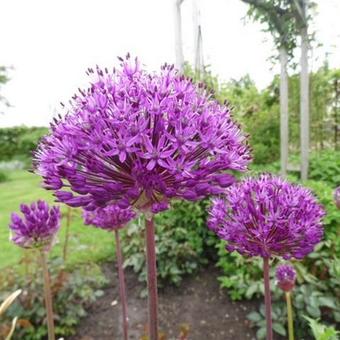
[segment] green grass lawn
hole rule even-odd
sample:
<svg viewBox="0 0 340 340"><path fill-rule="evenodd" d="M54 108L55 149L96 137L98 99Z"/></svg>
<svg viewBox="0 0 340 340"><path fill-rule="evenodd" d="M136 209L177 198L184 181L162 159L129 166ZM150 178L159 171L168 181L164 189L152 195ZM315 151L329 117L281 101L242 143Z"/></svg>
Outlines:
<svg viewBox="0 0 340 340"><path fill-rule="evenodd" d="M29 203L42 198L52 204L54 200L51 192L40 187L41 177L23 170L17 170L9 173L9 180L0 184L0 268L11 266L17 264L24 255L25 251L9 242L9 230L8 226L11 212L18 211L20 203ZM91 227L82 225L81 212L79 209L72 209L73 216L70 228L70 235L68 251L69 254L67 264L71 266L81 263L88 262L97 262L101 260L114 257L114 239L113 235L105 231ZM57 243L52 252L52 257L62 257L65 234L66 217L62 219L62 224ZM67 207L62 206L62 211L64 216L66 215Z"/></svg>

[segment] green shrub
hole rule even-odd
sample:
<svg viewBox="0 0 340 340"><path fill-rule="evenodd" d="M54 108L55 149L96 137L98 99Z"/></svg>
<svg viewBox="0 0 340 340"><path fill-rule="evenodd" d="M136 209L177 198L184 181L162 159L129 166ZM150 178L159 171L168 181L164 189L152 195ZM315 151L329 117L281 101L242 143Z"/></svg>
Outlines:
<svg viewBox="0 0 340 340"><path fill-rule="evenodd" d="M216 241L216 237L206 228L206 202L195 203L183 202L176 202L172 209L156 216L156 244L157 262L159 281L160 285L165 282L178 285L185 274L190 274L197 270L201 265L205 264L210 256L209 249L212 250L212 246ZM144 231L144 221L140 220L130 225L122 234L123 251L125 258L125 266L130 266L139 276L139 281L146 281L145 254Z"/></svg>
<svg viewBox="0 0 340 340"><path fill-rule="evenodd" d="M8 176L5 171L0 170L0 183L3 182L7 181L8 180Z"/></svg>
<svg viewBox="0 0 340 340"><path fill-rule="evenodd" d="M332 150L323 150L317 153L313 153L310 161L310 165L309 178L317 181L321 181L325 182L333 188L334 188L340 185L340 152Z"/></svg>
<svg viewBox="0 0 340 340"><path fill-rule="evenodd" d="M48 129L43 127L31 127L19 126L21 127L4 128L0 128L0 161L5 161L10 160L18 156L24 159L31 157L31 152L35 149L40 138L47 133Z"/></svg>
<svg viewBox="0 0 340 340"><path fill-rule="evenodd" d="M307 317L304 318L308 321L308 322L314 336L316 340L337 340L339 339L338 335L340 335L340 332L338 331L333 327L327 327L326 325L319 323L319 319L315 320L311 318Z"/></svg>
<svg viewBox="0 0 340 340"><path fill-rule="evenodd" d="M76 269L71 273L65 270L59 260L51 260L49 266L52 286L54 310L55 317L58 321L56 324L56 334L59 336L69 336L75 333L75 327L78 323L81 317L86 315L85 308L104 293L99 289L107 282L99 267L93 264L84 265ZM41 268L36 265L36 257L26 252L23 267L24 271L21 272L17 269L9 269L1 273L0 290L0 300L10 292L20 288L23 292L8 310L6 315L7 319L2 324L0 328L0 338L2 329L6 329L6 323L9 324L15 315L19 317L15 335L17 339L37 340L46 338L47 334L47 328L44 322L46 315L44 304L43 284Z"/></svg>

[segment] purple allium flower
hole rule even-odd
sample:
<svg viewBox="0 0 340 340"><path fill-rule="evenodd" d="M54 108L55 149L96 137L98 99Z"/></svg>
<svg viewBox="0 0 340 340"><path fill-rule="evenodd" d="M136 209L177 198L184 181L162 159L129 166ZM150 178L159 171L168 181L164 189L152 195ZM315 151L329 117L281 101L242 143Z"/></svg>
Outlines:
<svg viewBox="0 0 340 340"><path fill-rule="evenodd" d="M30 204L31 205L21 204L20 209L23 215L21 218L17 213L12 213L11 218L11 222L9 225L11 232L11 240L17 245L24 248L42 248L46 250L49 250L53 243L60 226L60 220L61 216L59 207L53 206L50 209L48 204L45 201L39 200L38 201Z"/></svg>
<svg viewBox="0 0 340 340"><path fill-rule="evenodd" d="M111 205L104 208L98 208L92 211L88 211L84 210L83 213L84 223L87 225L92 225L106 230L111 231L122 228L130 221L136 217L135 212L130 208L123 209L117 206Z"/></svg>
<svg viewBox="0 0 340 340"><path fill-rule="evenodd" d="M337 208L340 209L340 186L336 188L334 193L334 197Z"/></svg>
<svg viewBox="0 0 340 340"><path fill-rule="evenodd" d="M281 264L283 265L279 265L276 269L276 277L278 286L284 291L287 292L291 291L294 287L296 279L296 272L293 266L288 264Z"/></svg>
<svg viewBox="0 0 340 340"><path fill-rule="evenodd" d="M214 200L210 211L209 228L215 232L221 239L228 241L227 250L232 251L236 250L241 254L249 256L259 256L263 257L280 256L286 259L294 257L300 259L312 252L315 245L322 239L323 231L321 220L325 213L309 190L298 185L292 184L280 178L269 175L262 175L258 178L249 178L228 188L224 198L218 198Z"/></svg>
<svg viewBox="0 0 340 340"><path fill-rule="evenodd" d="M45 188L54 190L58 201L63 202L74 207L80 206L92 209L117 203L122 209L131 206L144 210L160 211L167 207L171 197L195 201L211 194L219 194L235 181L232 175L224 172L228 170L245 171L251 157L245 136L241 132L239 127L232 119L230 110L213 99L202 86L195 85L191 80L179 75L170 65L164 65L159 73L149 74L143 70L137 58L133 61L127 56L126 60L121 59L121 69L111 72L97 68L96 73L90 68L88 73L96 78L88 89L74 96L67 114L54 122L51 127L51 133L42 140L35 154L35 165L37 172L43 176ZM63 188L72 189L63 192Z"/></svg>

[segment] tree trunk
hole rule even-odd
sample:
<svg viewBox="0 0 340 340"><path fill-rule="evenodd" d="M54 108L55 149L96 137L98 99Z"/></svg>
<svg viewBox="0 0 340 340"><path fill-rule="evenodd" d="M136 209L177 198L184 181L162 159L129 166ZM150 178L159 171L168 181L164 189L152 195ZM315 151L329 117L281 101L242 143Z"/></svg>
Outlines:
<svg viewBox="0 0 340 340"><path fill-rule="evenodd" d="M281 166L281 175L285 178L287 175L288 158L289 136L288 111L288 76L287 71L288 55L287 51L285 47L280 47L280 63L281 67L280 86L280 144Z"/></svg>
<svg viewBox="0 0 340 340"><path fill-rule="evenodd" d="M309 157L309 92L309 84L308 61L308 36L307 27L306 25L300 29L301 39L301 58L300 62L301 66L300 83L300 128L301 150L301 179L306 181L308 177Z"/></svg>
<svg viewBox="0 0 340 340"><path fill-rule="evenodd" d="M174 15L175 37L175 48L176 60L175 65L178 70L182 73L183 72L184 62L183 50L182 37L182 33L181 12L181 5L183 1L184 0L174 0Z"/></svg>

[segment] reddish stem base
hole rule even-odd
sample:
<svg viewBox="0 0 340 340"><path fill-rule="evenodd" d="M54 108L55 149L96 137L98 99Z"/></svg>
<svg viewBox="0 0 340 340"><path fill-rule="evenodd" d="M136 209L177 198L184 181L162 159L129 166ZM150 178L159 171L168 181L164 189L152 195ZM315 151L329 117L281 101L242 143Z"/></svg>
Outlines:
<svg viewBox="0 0 340 340"><path fill-rule="evenodd" d="M147 263L148 285L149 313L149 336L150 340L158 340L158 304L157 281L157 267L156 262L155 239L155 230L153 216L148 219L146 216L146 241Z"/></svg>
<svg viewBox="0 0 340 340"><path fill-rule="evenodd" d="M118 271L119 285L120 293L120 297L122 308L122 318L123 332L124 340L128 340L128 321L127 302L127 298L125 282L125 277L123 267L123 261L120 243L119 231L115 229L116 250L116 254Z"/></svg>

